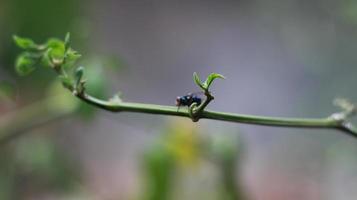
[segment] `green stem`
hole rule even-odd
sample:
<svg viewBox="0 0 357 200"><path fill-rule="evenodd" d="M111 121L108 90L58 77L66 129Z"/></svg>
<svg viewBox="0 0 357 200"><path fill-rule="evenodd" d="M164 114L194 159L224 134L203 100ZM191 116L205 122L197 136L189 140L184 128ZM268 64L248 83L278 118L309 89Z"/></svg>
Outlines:
<svg viewBox="0 0 357 200"><path fill-rule="evenodd" d="M250 115L237 114L224 112L219 112L207 110L204 110L196 116L199 119L208 119L232 122L258 125L271 126L287 127L302 128L320 128L333 129L340 130L352 136L357 137L357 129L350 124L338 119L332 117L320 118L289 118L269 117ZM191 118L189 114L188 110L177 110L177 107L171 106L167 106L151 104L134 103L126 102L118 102L104 101L91 96L85 93L81 95L77 95L77 97L90 104L105 110L113 112L131 112L166 115L185 117Z"/></svg>
<svg viewBox="0 0 357 200"><path fill-rule="evenodd" d="M63 60L57 60L52 58L50 52L51 48L47 47L41 53L50 57L48 65L54 69L57 74L63 77L62 82L64 86L72 92L72 94L76 96L85 102L99 108L113 112L122 112L122 111L154 114L169 115L174 116L187 117L196 122L202 119L209 119L232 122L258 125L303 128L319 128L336 129L353 136L357 138L357 128L347 121L349 117L357 112L355 106L345 101L338 101L344 111L340 113L334 113L328 117L324 118L283 118L246 115L222 112L218 112L206 110L206 106L215 98L209 93L209 88L213 80L217 78L224 78L222 75L214 73L209 75L204 83L201 82L197 74L194 72L194 81L204 92L206 96L205 100L201 105L193 104L187 110L177 110L178 107L147 104L123 102L117 99L107 101L98 99L89 95L85 91L85 82L82 78L83 72L83 68L78 68L76 72L76 83L72 83L73 81L66 71L64 66L68 61L67 53L69 53L69 35L67 35L64 43L66 48ZM72 54L76 57L75 53L73 50ZM73 57L72 62L76 60Z"/></svg>
<svg viewBox="0 0 357 200"><path fill-rule="evenodd" d="M357 129L350 124L346 122L347 117L338 118L334 117L336 114L331 115L331 117L323 118L283 118L236 114L232 113L218 112L205 110L206 107L214 98L209 91L209 84L205 88L201 86L199 79L195 79L196 83L198 83L203 90L206 97L205 101L200 106L192 105L186 110L177 110L178 107L149 104L133 103L118 101L106 101L98 99L89 95L85 92L84 81L82 86L78 84L83 82L81 75L78 79L77 84L73 87L68 88L75 96L88 103L99 108L113 112L132 112L167 115L185 117L189 118L194 122L196 122L203 118L216 120L250 124L269 126L291 127L300 128L324 128L340 130L352 136L357 137ZM55 70L60 75L68 76L64 70L63 70ZM60 69L64 69L61 65Z"/></svg>
<svg viewBox="0 0 357 200"><path fill-rule="evenodd" d="M214 98L208 90L209 89L205 89L204 92L204 93L206 97L205 101L200 105L198 107L196 102L190 106L188 111L193 122L195 122L199 121L200 117L205 109L208 105Z"/></svg>

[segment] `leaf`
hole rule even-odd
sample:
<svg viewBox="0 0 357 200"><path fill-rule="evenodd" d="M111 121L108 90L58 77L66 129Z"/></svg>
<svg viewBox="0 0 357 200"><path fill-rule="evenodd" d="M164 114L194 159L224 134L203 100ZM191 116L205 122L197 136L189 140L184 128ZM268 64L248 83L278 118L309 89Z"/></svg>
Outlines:
<svg viewBox="0 0 357 200"><path fill-rule="evenodd" d="M84 70L83 66L81 66L77 68L75 72L75 90L76 88L77 92L82 93L84 90L84 85L85 81L82 80L84 72Z"/></svg>
<svg viewBox="0 0 357 200"><path fill-rule="evenodd" d="M70 41L70 33L68 32L67 31L64 42L65 47L65 51L67 51L69 49Z"/></svg>
<svg viewBox="0 0 357 200"><path fill-rule="evenodd" d="M208 89L214 80L218 78L222 79L226 79L225 78L223 75L216 73L211 73L207 78L205 82L203 83L203 87L207 89Z"/></svg>
<svg viewBox="0 0 357 200"><path fill-rule="evenodd" d="M13 38L17 46L21 48L26 50L28 49L32 49L37 48L37 46L34 42L33 40L26 38L24 38L14 35Z"/></svg>
<svg viewBox="0 0 357 200"><path fill-rule="evenodd" d="M52 65L52 61L50 55L50 53L52 49L50 48L49 47L43 55L41 60L41 64L46 67L51 67Z"/></svg>
<svg viewBox="0 0 357 200"><path fill-rule="evenodd" d="M195 81L196 85L198 85L201 89L206 90L206 89L202 83L201 82L199 77L195 71L193 74L194 83Z"/></svg>
<svg viewBox="0 0 357 200"><path fill-rule="evenodd" d="M24 53L20 55L19 55L16 60L15 67L17 73L22 76L25 76L29 74L33 71L35 70L34 64L36 63L34 59L28 53Z"/></svg>
<svg viewBox="0 0 357 200"><path fill-rule="evenodd" d="M81 66L77 68L75 72L75 75L77 84L79 84L79 83L82 79L84 72L84 68L85 67Z"/></svg>
<svg viewBox="0 0 357 200"><path fill-rule="evenodd" d="M46 44L47 48L50 49L51 49L48 53L48 55L54 59L63 59L65 55L65 46L64 42L58 39L53 38L49 40L48 41Z"/></svg>
<svg viewBox="0 0 357 200"><path fill-rule="evenodd" d="M70 48L66 51L66 58L65 56L66 60L65 58L66 61L64 67L67 68L71 68L75 63L81 56L81 54L80 54L76 51Z"/></svg>

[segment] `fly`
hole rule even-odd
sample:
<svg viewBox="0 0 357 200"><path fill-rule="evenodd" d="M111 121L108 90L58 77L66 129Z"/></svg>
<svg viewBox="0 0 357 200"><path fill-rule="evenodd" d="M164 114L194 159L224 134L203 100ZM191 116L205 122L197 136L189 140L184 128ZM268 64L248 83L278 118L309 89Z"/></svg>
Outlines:
<svg viewBox="0 0 357 200"><path fill-rule="evenodd" d="M178 96L176 99L176 106L180 107L181 106L189 106L194 103L198 103L196 104L199 105L202 103L202 98L197 95L201 93L189 93L186 95L182 96Z"/></svg>

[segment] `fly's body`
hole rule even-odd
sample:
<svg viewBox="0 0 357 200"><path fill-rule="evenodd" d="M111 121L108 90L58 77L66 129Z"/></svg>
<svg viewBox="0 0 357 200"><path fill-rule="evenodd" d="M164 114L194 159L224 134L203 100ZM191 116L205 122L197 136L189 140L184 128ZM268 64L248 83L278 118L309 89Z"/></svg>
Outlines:
<svg viewBox="0 0 357 200"><path fill-rule="evenodd" d="M202 103L202 99L195 93L189 93L186 95L182 96L178 96L176 99L176 106L180 107L181 106L189 106L193 103L197 103L197 105L200 105Z"/></svg>

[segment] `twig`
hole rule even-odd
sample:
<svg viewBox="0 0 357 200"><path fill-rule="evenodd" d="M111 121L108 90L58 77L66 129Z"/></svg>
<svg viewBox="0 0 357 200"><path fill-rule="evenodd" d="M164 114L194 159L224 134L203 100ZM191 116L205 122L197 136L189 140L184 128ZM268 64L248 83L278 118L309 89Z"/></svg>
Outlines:
<svg viewBox="0 0 357 200"><path fill-rule="evenodd" d="M101 109L113 112L132 112L165 115L187 117L197 122L200 119L209 119L232 122L268 126L288 127L299 128L312 128L333 129L340 130L352 136L357 137L357 129L352 124L347 122L346 119L340 119L333 117L337 113L325 118L290 118L268 117L251 115L247 115L224 112L219 112L207 110L203 110L200 112L196 112L194 119L188 110L181 110L177 111L177 107L151 104L134 103L119 101L117 102L101 100L84 93L81 95L77 95L77 97L86 102Z"/></svg>
<svg viewBox="0 0 357 200"><path fill-rule="evenodd" d="M32 55L36 55L40 54L43 62L47 66L51 67L59 76L64 87L71 91L71 93L83 101L102 109L113 112L133 112L188 117L195 122L201 119L209 119L258 125L287 127L304 128L315 128L336 129L353 136L357 138L357 129L347 120L351 117L356 114L356 106L345 100L339 100L335 102L342 108L342 112L334 113L328 117L322 118L282 118L247 115L236 114L232 113L218 112L206 110L207 106L214 98L209 91L210 86L215 79L220 78L224 79L225 77L219 74L214 73L210 74L204 82L201 82L197 74L194 72L194 81L202 90L205 94L206 98L202 104L192 103L187 110L177 110L177 107L159 105L124 102L117 96L109 101L98 99L86 93L85 88L85 81L83 80L84 68L80 67L77 69L74 77L68 75L66 70L73 66L74 62L81 56L69 46L70 39L70 35L67 34L64 42L59 40L55 40L56 45L53 45L54 41L41 45L37 45L31 40L26 38L14 37L16 44L26 52L17 59L16 68L20 74L26 75L33 70L33 63L37 60ZM63 55L58 55L58 52L63 52Z"/></svg>

